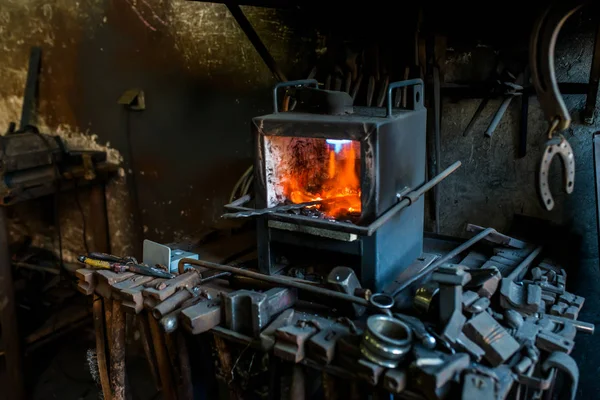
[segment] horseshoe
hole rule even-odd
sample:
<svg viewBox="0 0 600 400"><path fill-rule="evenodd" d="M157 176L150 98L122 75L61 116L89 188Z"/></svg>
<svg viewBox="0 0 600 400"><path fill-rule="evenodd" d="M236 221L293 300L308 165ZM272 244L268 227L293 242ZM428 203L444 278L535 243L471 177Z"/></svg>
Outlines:
<svg viewBox="0 0 600 400"><path fill-rule="evenodd" d="M564 170L564 181L566 193L570 194L573 192L575 175L575 165L573 151L567 140L561 134L559 136L548 141L541 160L539 174L539 189L543 206L549 211L553 209L555 203L549 188L548 179L549 168L554 157L558 154L562 159Z"/></svg>

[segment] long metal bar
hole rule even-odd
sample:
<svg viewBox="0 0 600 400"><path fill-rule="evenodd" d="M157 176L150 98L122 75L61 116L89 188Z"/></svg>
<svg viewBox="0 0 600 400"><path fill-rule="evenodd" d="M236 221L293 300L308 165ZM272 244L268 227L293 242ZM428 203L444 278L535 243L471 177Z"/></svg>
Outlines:
<svg viewBox="0 0 600 400"><path fill-rule="evenodd" d="M485 136L491 138L497 127L502 119L508 108L515 96L513 95L507 95L504 99L495 114L493 118L488 127L484 133Z"/></svg>
<svg viewBox="0 0 600 400"><path fill-rule="evenodd" d="M496 233L496 229L491 228L486 229L454 249L424 269L419 273L406 281L392 293L392 297L396 297L401 292L431 272L469 248L491 234Z"/></svg>
<svg viewBox="0 0 600 400"><path fill-rule="evenodd" d="M28 125L37 125L37 116L38 90L39 75L41 64L41 55L42 51L40 47L32 47L31 50L27 75L20 124L20 129L24 129Z"/></svg>
<svg viewBox="0 0 600 400"><path fill-rule="evenodd" d="M248 277L286 287L290 287L339 300L352 302L359 305L368 307L372 305L366 300L356 296L350 295L320 287L315 286L273 275L267 275L226 265L223 265L201 260L185 258L180 260L179 265L181 271L186 264L212 269Z"/></svg>
<svg viewBox="0 0 600 400"><path fill-rule="evenodd" d="M541 252L543 248L542 246L539 246L535 249L507 276L507 280L508 279L515 281L521 274L535 259Z"/></svg>
<svg viewBox="0 0 600 400"><path fill-rule="evenodd" d="M227 213L220 216L225 219L247 218L257 216L279 212L285 212L287 211L301 209L308 206L313 206L324 202L320 200L318 201L313 201L295 204L289 204L268 208L252 210L253 211L242 211L234 213Z"/></svg>
<svg viewBox="0 0 600 400"><path fill-rule="evenodd" d="M267 66L279 82L284 82L288 80L283 72L279 67L274 59L271 55L266 47L239 6L228 3L226 5L238 24Z"/></svg>
<svg viewBox="0 0 600 400"><path fill-rule="evenodd" d="M434 141L435 163L435 173L437 174L441 168L441 95L440 82L440 72L438 66L435 64L432 70L433 81L434 125ZM440 233L440 203L441 195L439 187L434 187L434 193L435 205L434 212L435 218L434 225L435 233Z"/></svg>
<svg viewBox="0 0 600 400"><path fill-rule="evenodd" d="M480 103L463 133L463 137L466 137L471 131L477 120L485 108L487 104L489 101L490 97L484 97Z"/></svg>
<svg viewBox="0 0 600 400"><path fill-rule="evenodd" d="M490 235L486 238L489 242L518 249L524 249L528 247L527 243L503 234L498 232ZM486 228L472 224L468 224L466 228L467 232L478 233L484 230Z"/></svg>
<svg viewBox="0 0 600 400"><path fill-rule="evenodd" d="M367 227L367 235L370 236L380 227L400 211L413 203L425 193L430 190L458 169L461 165L461 161L457 161L439 174L416 190L409 193L397 204L387 211L380 217Z"/></svg>
<svg viewBox="0 0 600 400"><path fill-rule="evenodd" d="M594 334L595 330L595 325L587 322L580 321L558 316L551 315L547 314L546 317L551 320L559 323L566 324L571 324L575 327L577 331L588 334Z"/></svg>
<svg viewBox="0 0 600 400"><path fill-rule="evenodd" d="M316 227L333 230L340 232L351 233L364 236L371 236L376 230L387 222L400 211L409 206L424 194L445 179L457 169L461 166L461 162L457 161L446 169L441 173L417 189L403 196L402 200L388 210L369 225L367 226L361 226L342 222L322 220L299 215L278 213L269 214L269 218L276 220L295 223L300 225ZM240 211L252 211L252 208L237 206L232 203L225 206L226 209Z"/></svg>

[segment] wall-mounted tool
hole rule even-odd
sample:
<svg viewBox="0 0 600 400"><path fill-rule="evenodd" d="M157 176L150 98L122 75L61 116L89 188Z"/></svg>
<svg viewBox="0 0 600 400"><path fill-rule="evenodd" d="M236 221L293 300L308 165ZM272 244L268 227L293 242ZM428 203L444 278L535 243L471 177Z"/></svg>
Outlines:
<svg viewBox="0 0 600 400"><path fill-rule="evenodd" d="M580 0L569 2L558 2L546 10L539 19L533 30L530 45L530 61L532 81L538 95L541 107L549 124L547 134L549 140L546 145L540 166L538 187L544 207L548 210L552 210L554 206L554 201L548 185L548 168L557 150L562 158L565 170L565 191L569 194L573 192L574 182L575 166L572 149L566 140L560 133L569 128L571 121L571 117L562 98L555 75L554 52L557 38L562 27L567 19L590 0Z"/></svg>

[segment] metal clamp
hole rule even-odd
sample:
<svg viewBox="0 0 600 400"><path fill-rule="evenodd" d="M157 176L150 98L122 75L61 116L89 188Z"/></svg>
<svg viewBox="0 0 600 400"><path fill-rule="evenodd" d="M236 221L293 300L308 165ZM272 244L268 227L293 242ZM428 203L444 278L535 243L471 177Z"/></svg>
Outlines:
<svg viewBox="0 0 600 400"><path fill-rule="evenodd" d="M561 134L558 137L550 139L547 144L541 160L539 174L539 185L540 195L545 208L549 211L553 209L555 203L549 188L548 177L550 166L554 156L558 154L561 158L565 169L564 175L565 191L569 194L573 192L575 175L575 167L573 151L567 140Z"/></svg>
<svg viewBox="0 0 600 400"><path fill-rule="evenodd" d="M387 112L386 117L392 117L392 90L399 88L412 86L416 86L413 93L414 99L415 110L419 104L422 109L424 100L423 95L423 90L424 84L423 80L419 79L411 79L413 80L408 80L396 82L389 84L387 91Z"/></svg>
<svg viewBox="0 0 600 400"><path fill-rule="evenodd" d="M314 85L318 89L318 81L315 79L308 79L304 80L299 80L293 81L281 82L275 85L273 91L273 99L274 113L279 113L278 104L278 89L285 87L299 86L310 85Z"/></svg>

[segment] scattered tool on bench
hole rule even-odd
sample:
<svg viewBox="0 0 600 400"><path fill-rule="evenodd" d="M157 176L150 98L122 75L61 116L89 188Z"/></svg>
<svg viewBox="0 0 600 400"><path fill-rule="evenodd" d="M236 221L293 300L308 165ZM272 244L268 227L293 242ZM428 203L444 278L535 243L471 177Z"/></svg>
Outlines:
<svg viewBox="0 0 600 400"><path fill-rule="evenodd" d="M92 268L101 269L106 269L118 272L125 272L127 271L143 275L151 276L159 278L170 279L175 277L175 275L155 267L151 267L133 263L110 262L96 259L82 255L78 257L78 261Z"/></svg>

